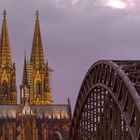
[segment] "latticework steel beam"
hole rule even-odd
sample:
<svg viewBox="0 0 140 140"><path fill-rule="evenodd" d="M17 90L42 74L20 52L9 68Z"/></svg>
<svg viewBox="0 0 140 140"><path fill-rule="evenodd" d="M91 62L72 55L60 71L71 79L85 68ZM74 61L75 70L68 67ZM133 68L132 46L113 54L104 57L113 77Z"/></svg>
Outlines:
<svg viewBox="0 0 140 140"><path fill-rule="evenodd" d="M87 73L84 79L80 89L76 104L72 122L72 126L70 136L70 140L140 140L140 61L107 61L99 61L92 66Z"/></svg>

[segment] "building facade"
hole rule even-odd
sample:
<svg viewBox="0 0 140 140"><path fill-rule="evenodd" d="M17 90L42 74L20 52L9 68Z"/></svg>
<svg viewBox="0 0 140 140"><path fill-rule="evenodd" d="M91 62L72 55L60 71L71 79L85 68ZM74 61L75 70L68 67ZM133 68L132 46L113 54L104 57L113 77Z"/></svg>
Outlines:
<svg viewBox="0 0 140 140"><path fill-rule="evenodd" d="M26 61L26 54L24 60L23 72L22 83L20 87L20 104L17 104L17 97L16 76L16 72L15 63L12 64L12 60L10 50L10 44L8 34L8 30L6 18L6 12L4 9L3 16L3 20L0 41L0 140L50 140L61 139L67 140L69 136L69 132L71 119L71 108L70 101L66 104L52 104L50 84L49 81L50 81L49 77L51 70L48 66L48 60L45 64L44 58L43 47L42 43L41 36L39 21L39 11L36 12L36 18L33 39L31 57L30 61Z"/></svg>

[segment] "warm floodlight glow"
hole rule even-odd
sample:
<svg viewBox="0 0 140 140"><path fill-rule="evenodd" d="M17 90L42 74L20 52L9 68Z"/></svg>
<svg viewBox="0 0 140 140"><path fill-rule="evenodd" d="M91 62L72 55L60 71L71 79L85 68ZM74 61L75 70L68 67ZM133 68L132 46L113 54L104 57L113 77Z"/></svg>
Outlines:
<svg viewBox="0 0 140 140"><path fill-rule="evenodd" d="M113 8L121 9L126 8L127 4L126 6L126 3L120 0L109 0L107 4L109 6Z"/></svg>

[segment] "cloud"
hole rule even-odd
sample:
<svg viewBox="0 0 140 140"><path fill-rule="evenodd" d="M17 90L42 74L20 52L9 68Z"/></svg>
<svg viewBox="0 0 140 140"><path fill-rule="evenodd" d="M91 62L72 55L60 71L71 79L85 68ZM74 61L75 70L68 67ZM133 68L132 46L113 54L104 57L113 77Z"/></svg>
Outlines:
<svg viewBox="0 0 140 140"><path fill-rule="evenodd" d="M106 7L115 8L129 10L139 10L140 6L140 1L138 0L53 0L53 2L56 6L58 8L64 8L68 9L73 7L80 8L89 8L102 7Z"/></svg>

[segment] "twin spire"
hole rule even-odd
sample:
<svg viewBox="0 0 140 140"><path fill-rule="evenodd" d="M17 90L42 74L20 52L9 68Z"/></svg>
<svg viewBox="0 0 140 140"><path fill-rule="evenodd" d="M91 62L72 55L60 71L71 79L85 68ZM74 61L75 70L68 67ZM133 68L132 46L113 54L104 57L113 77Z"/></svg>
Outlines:
<svg viewBox="0 0 140 140"><path fill-rule="evenodd" d="M52 102L51 98L51 94L49 82L49 71L48 64L45 64L44 61L44 57L42 43L40 27L39 22L39 13L40 12L36 11L36 16L34 32L32 45L32 49L30 62L26 64L26 54L24 59L23 78L21 87L21 101L23 104L28 97L31 99L29 99L31 104L49 104ZM24 97L22 97L23 93L24 95Z"/></svg>
<svg viewBox="0 0 140 140"><path fill-rule="evenodd" d="M26 55L25 53L24 60L23 75L22 79L21 92L21 100L23 97L22 95L27 96L30 94L30 100L32 104L47 104L51 102L51 96L49 82L49 70L48 65L44 63L44 57L42 43L40 28L39 21L39 13L37 9L36 14L36 16L34 32L32 45L32 49L30 61L27 65L26 60ZM1 68L3 69L7 72L8 72L14 68L14 64L12 67L12 61L11 56L9 39L7 23L6 18L6 16L7 14L5 9L3 12L3 20L1 33L0 42L0 70ZM10 89L12 84L13 86L13 82L14 80L15 82L15 77L12 79L10 79L9 85ZM13 71L9 73L11 74L15 73ZM16 96L16 92L14 94L15 98ZM10 83L11 81L12 81L12 83ZM16 85L16 83L14 84L15 85Z"/></svg>
<svg viewBox="0 0 140 140"><path fill-rule="evenodd" d="M6 16L7 14L5 9L3 12L3 20L1 33L0 44L0 66L6 66L10 67L12 66L12 62L10 48L9 38L8 31ZM36 18L34 32L32 47L31 60L30 58L31 63L39 67L42 67L40 66L44 65L44 59L42 43L40 28L39 21L39 12L37 9L36 14ZM27 84L27 76L24 76L27 74L26 57L25 55L24 66L23 77L23 81L21 81Z"/></svg>
<svg viewBox="0 0 140 140"><path fill-rule="evenodd" d="M9 38L8 31L6 16L7 14L5 9L3 12L3 20L1 33L0 44L0 66L6 66L10 67L12 66L12 62L10 48ZM30 58L31 63L35 64L36 66L41 67L43 64L44 66L44 59L42 43L40 28L39 21L39 12L37 9L36 14L36 18L34 32L32 47L31 60ZM26 56L25 55L24 62L24 66L23 77L23 81L21 81L27 84L27 76L24 75L27 75Z"/></svg>
<svg viewBox="0 0 140 140"><path fill-rule="evenodd" d="M6 18L6 16L7 14L5 9L3 12L3 20L1 33L0 46L0 66L4 66L4 65L12 67L10 66L12 66L12 62L10 48L9 38L8 31L7 23ZM39 21L39 13L37 9L36 14L36 19L34 33L32 47L31 60L30 58L31 63L32 63L38 66L38 67L42 67L40 66L44 65L44 59L42 43L40 28Z"/></svg>

